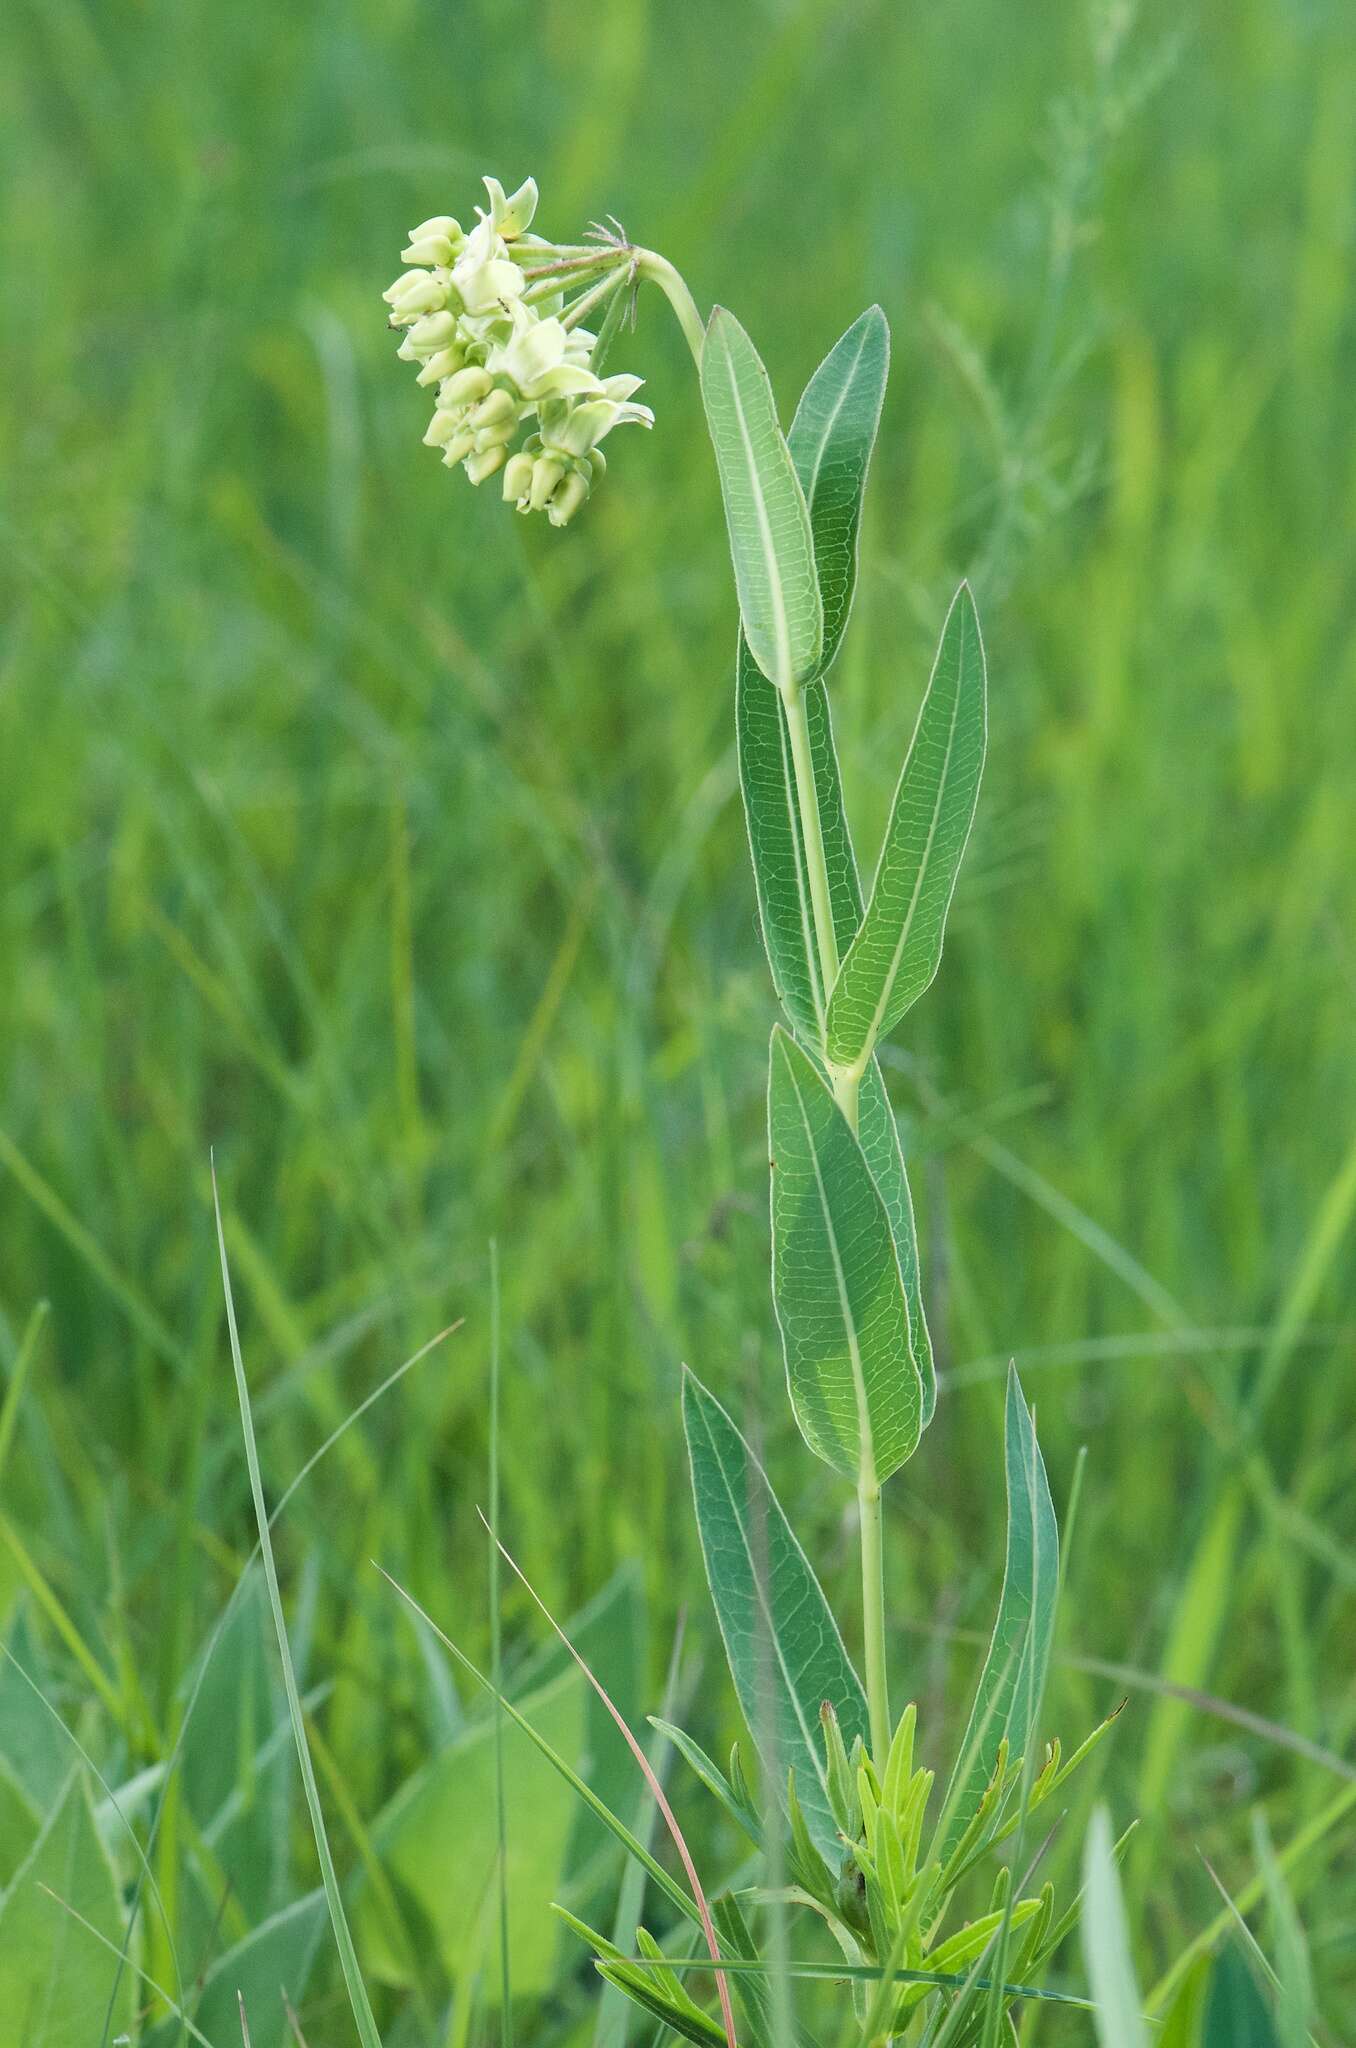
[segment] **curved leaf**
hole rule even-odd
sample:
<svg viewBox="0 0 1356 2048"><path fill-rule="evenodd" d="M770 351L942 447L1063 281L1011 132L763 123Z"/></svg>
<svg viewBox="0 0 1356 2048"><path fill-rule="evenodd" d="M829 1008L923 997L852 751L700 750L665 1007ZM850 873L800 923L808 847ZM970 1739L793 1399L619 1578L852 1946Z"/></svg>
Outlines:
<svg viewBox="0 0 1356 2048"><path fill-rule="evenodd" d="M806 385L788 436L788 446L808 507L824 621L824 641L815 676L823 676L837 653L855 589L858 534L865 481L880 415L889 362L889 331L882 311L874 306L852 324ZM741 633L737 657L736 720L740 771L763 934L776 989L789 1018L819 1046L823 1041L827 1001L815 941L782 698L768 684ZM845 815L826 691L809 689L804 700L839 955L847 952L862 916L862 896Z"/></svg>
<svg viewBox="0 0 1356 2048"><path fill-rule="evenodd" d="M996 1619L962 1747L946 1796L941 1854L944 1862L964 1832L993 1773L1000 1744L1006 1737L1012 1762L1022 1757L1033 1734L1052 1646L1059 1570L1058 1530L1042 1456L1015 1368L1010 1367L1007 1385L1005 1439L1007 1502L1007 1544L1005 1570Z"/></svg>
<svg viewBox="0 0 1356 2048"><path fill-rule="evenodd" d="M708 1580L736 1691L771 1784L784 1799L788 1770L793 1770L802 1813L814 1844L836 1868L842 1848L828 1795L820 1713L824 1701L833 1704L846 1745L869 1738L865 1695L822 1590L756 1458L722 1404L686 1369L683 1385L683 1413L699 1532Z"/></svg>
<svg viewBox="0 0 1356 2048"><path fill-rule="evenodd" d="M823 1044L828 1000L818 957L785 713L780 694L760 672L741 633L737 656L736 721L740 774L762 932L776 992L789 1019L818 1046ZM862 897L845 814L826 691L817 688L806 691L804 705L815 777L834 925L840 956L850 947L861 917Z"/></svg>
<svg viewBox="0 0 1356 2048"><path fill-rule="evenodd" d="M747 642L761 671L781 688L789 688L815 671L823 649L823 612L815 571L809 512L780 426L768 377L750 338L733 315L717 307L708 326L701 359L701 388L721 483L740 610Z"/></svg>
<svg viewBox="0 0 1356 2048"><path fill-rule="evenodd" d="M872 1057L861 1079L858 1108L858 1137L869 1169L884 1203L898 1257L908 1311L911 1354L922 1385L922 1427L929 1425L935 1411L937 1394L935 1363L922 1300L915 1216L896 1118L878 1062Z"/></svg>
<svg viewBox="0 0 1356 2048"><path fill-rule="evenodd" d="M866 911L830 997L827 1024L827 1051L835 1065L854 1069L865 1062L880 1037L894 1026L934 979L940 959L946 918L975 810L986 742L985 663L977 616L968 585L962 584L948 613L933 671L895 797L879 864Z"/></svg>
<svg viewBox="0 0 1356 2048"><path fill-rule="evenodd" d="M789 1391L799 1425L810 1448L855 1483L865 1474L882 1483L916 1448L922 1424L922 1386L912 1355L908 1309L900 1265L885 1204L857 1140L812 1060L779 1026L772 1033L769 1092L769 1125L772 1160L773 1293L784 1345Z"/></svg>
<svg viewBox="0 0 1356 2048"><path fill-rule="evenodd" d="M801 398L788 437L788 445L809 507L816 569L823 611L823 647L814 675L825 673L836 655L849 614L856 581L859 526L867 472L879 425L889 367L890 335L883 309L874 304L849 327L810 379Z"/></svg>

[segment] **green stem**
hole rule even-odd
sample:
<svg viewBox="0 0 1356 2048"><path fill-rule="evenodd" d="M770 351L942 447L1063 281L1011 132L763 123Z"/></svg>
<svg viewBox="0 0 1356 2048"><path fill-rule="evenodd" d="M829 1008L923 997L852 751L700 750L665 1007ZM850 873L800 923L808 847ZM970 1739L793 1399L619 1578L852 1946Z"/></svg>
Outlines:
<svg viewBox="0 0 1356 2048"><path fill-rule="evenodd" d="M878 1770L884 1770L892 1736L885 1651L883 1532L880 1491L865 1417L858 1490L863 1596L863 1626L871 1748ZM803 690L794 685L781 690L791 751L802 840L825 1003L839 973L839 957ZM835 1098L853 1134L858 1132L860 1073L834 1068L823 1048Z"/></svg>
<svg viewBox="0 0 1356 2048"><path fill-rule="evenodd" d="M892 1738L885 1651L883 1537L880 1490L865 1417L858 1485L866 1675L872 1754L879 1770L883 1772ZM840 966L815 776L803 690L789 676L776 679L787 721L801 834L825 1007ZM636 274L658 285L666 293L700 372L704 327L690 291L674 267L653 251L635 250ZM838 1070L828 1061L826 1045L820 1042L836 1100L854 1135L858 1132L860 1070Z"/></svg>
<svg viewBox="0 0 1356 2048"><path fill-rule="evenodd" d="M665 293L677 318L696 365L700 369L705 327L691 293L682 277L672 264L655 252L636 248L633 252L637 275L654 283Z"/></svg>
<svg viewBox="0 0 1356 2048"><path fill-rule="evenodd" d="M865 1671L872 1755L878 1771L883 1773L892 1740L885 1649L883 1550L883 1526L880 1488L873 1475L868 1479L864 1474L858 1492L862 1568Z"/></svg>

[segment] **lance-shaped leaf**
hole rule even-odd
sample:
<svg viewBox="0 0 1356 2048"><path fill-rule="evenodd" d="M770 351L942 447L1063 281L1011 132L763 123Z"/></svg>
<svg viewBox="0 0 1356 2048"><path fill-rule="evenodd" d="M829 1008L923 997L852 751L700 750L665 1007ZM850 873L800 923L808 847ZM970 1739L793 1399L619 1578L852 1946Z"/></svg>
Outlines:
<svg viewBox="0 0 1356 2048"><path fill-rule="evenodd" d="M825 673L838 649L855 590L858 535L866 476L883 402L889 355L889 329L878 306L855 321L813 375L801 399L788 436L789 450L807 502L824 617L824 640L816 675ZM737 660L736 720L741 779L763 932L775 986L789 1017L817 1045L822 1044L828 996L820 971L785 716L780 694L769 687L741 632ZM804 703L838 951L845 954L860 922L863 901L845 816L826 691L809 688Z"/></svg>
<svg viewBox="0 0 1356 2048"><path fill-rule="evenodd" d="M833 661L845 629L855 588L860 520L868 467L877 434L889 368L890 330L880 306L872 306L851 325L810 379L801 398L788 437L788 445L809 508L816 570L823 609L823 645L816 675L825 673Z"/></svg>
<svg viewBox="0 0 1356 2048"><path fill-rule="evenodd" d="M770 1061L769 1120L772 1172L773 1294L784 1345L789 1391L798 1422L808 1445L844 1476L884 1481L915 1450L922 1425L922 1387L911 1349L908 1308L900 1265L885 1204L857 1139L811 1059L779 1026L773 1029Z"/></svg>
<svg viewBox="0 0 1356 2048"><path fill-rule="evenodd" d="M824 623L806 500L780 426L767 374L748 335L732 315L717 307L706 331L701 363L701 388L721 483L741 616L747 642L762 673L783 689L813 674L822 655Z"/></svg>
<svg viewBox="0 0 1356 2048"><path fill-rule="evenodd" d="M893 1027L933 980L940 960L946 917L975 810L986 742L985 664L977 616L968 586L962 584L948 613L933 671L895 797L870 900L830 997L827 1024L827 1055L838 1067L861 1068L880 1037Z"/></svg>
<svg viewBox="0 0 1356 2048"><path fill-rule="evenodd" d="M858 1108L858 1137L869 1168L884 1203L899 1260L908 1312L911 1353L922 1385L922 1427L929 1425L935 1411L937 1392L935 1364L921 1294L915 1214L896 1120L880 1067L873 1056L861 1079Z"/></svg>
<svg viewBox="0 0 1356 2048"><path fill-rule="evenodd" d="M1023 1757L1033 1736L1053 1640L1059 1565L1058 1529L1043 1461L1015 1368L1010 1368L1007 1385L1005 1436L1007 1539L1005 1569L995 1624L962 1746L944 1804L940 1856L944 1862L963 1834L993 1774L1001 1742L1006 1738L1010 1760Z"/></svg>
<svg viewBox="0 0 1356 2048"><path fill-rule="evenodd" d="M762 676L741 633L737 659L736 722L740 775L763 938L777 994L790 1022L817 1046L823 1045L828 1002L817 944L785 711L780 693ZM817 686L804 693L804 709L815 782L835 936L840 957L849 949L860 922L862 903L857 868L848 833L826 690Z"/></svg>
<svg viewBox="0 0 1356 2048"><path fill-rule="evenodd" d="M691 1468L698 1527L708 1580L736 1691L771 1785L784 1799L788 1771L794 1771L800 1808L814 1844L836 1869L842 1848L829 1800L820 1716L824 1701L833 1705L846 1744L870 1737L866 1700L829 1605L757 1459L722 1404L687 1370L683 1382L683 1416Z"/></svg>

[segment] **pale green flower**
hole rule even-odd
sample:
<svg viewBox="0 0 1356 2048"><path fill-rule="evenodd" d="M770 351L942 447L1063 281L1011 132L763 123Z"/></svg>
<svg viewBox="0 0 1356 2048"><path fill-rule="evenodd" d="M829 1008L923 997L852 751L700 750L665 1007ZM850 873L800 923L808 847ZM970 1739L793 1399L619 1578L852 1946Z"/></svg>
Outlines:
<svg viewBox="0 0 1356 2048"><path fill-rule="evenodd" d="M488 176L483 180L490 200L490 212L488 218L494 233L510 241L525 232L534 217L538 201L538 190L535 180L529 177L511 197L506 197L502 186L497 179Z"/></svg>
<svg viewBox="0 0 1356 2048"><path fill-rule="evenodd" d="M597 445L619 423L653 424L650 409L632 402L641 380L628 376L600 377L593 363L598 340L577 318L599 294L598 268L612 263L606 254L579 279L577 250L561 267L556 245L527 233L537 207L537 185L529 178L510 196L495 178L485 178L488 204L468 234L451 215L432 216L412 229L401 260L410 267L383 293L392 326L405 329L397 355L418 366L418 383L437 392L424 440L450 466L463 465L473 484L504 471L504 496L522 511L544 511L555 526L569 523L606 469ZM516 454L510 450L522 427L535 419L539 429Z"/></svg>

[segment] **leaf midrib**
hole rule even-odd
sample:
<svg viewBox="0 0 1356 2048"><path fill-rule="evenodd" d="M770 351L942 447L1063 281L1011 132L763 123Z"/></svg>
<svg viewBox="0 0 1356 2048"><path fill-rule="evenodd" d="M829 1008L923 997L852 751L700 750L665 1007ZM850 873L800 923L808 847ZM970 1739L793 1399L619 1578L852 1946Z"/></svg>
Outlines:
<svg viewBox="0 0 1356 2048"><path fill-rule="evenodd" d="M827 1802L828 1792L826 1769L820 1764L810 1730L805 1720L798 1692L786 1662L772 1612L745 1528L741 1508L707 1417L698 1405L699 1417L731 1508L733 1521L738 1530L749 1568L749 1575L776 1659L815 1775Z"/></svg>
<svg viewBox="0 0 1356 2048"><path fill-rule="evenodd" d="M876 1483L874 1436L855 1320L849 1297L830 1206L819 1165L818 1155L799 1080L783 1046L781 1056L793 1089L804 1130L839 1295L840 1309L847 1337L858 1413L859 1440L858 1453L858 1485L867 1489Z"/></svg>
<svg viewBox="0 0 1356 2048"><path fill-rule="evenodd" d="M918 864L916 879L899 938L893 951L890 968L861 1047L852 1064L864 1064L877 1041L909 937L928 867L942 810L960 712L964 678L965 642L969 619L962 617L959 630L958 667L957 684L947 736L946 748L927 836ZM870 916L869 907L862 926L863 933L867 932ZM879 882L889 853L883 852ZM901 779L901 788L908 775L907 760Z"/></svg>
<svg viewBox="0 0 1356 2048"><path fill-rule="evenodd" d="M776 644L777 688L789 688L794 681L790 650L790 629L786 611L785 596L758 465L741 396L733 352L723 335L722 346L729 378L730 395L742 443L773 602L773 625Z"/></svg>

